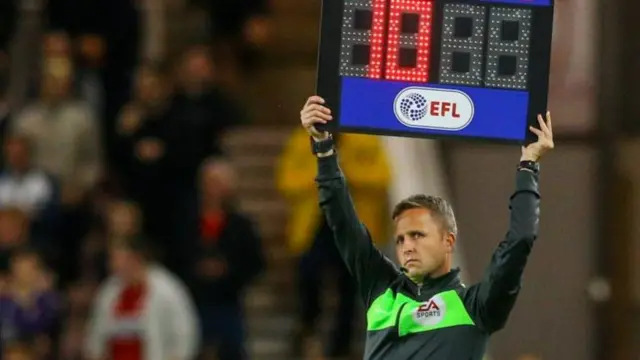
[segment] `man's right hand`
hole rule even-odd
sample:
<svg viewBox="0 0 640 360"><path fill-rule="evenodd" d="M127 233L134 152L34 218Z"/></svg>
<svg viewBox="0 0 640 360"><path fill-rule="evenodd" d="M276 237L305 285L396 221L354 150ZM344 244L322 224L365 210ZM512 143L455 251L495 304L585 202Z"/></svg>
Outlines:
<svg viewBox="0 0 640 360"><path fill-rule="evenodd" d="M331 110L324 106L325 100L318 96L310 96L308 99L300 113L301 115L301 121L302 125L315 140L322 140L327 138L329 134L326 132L322 133L317 130L315 126L317 124L325 124L333 119L331 115Z"/></svg>

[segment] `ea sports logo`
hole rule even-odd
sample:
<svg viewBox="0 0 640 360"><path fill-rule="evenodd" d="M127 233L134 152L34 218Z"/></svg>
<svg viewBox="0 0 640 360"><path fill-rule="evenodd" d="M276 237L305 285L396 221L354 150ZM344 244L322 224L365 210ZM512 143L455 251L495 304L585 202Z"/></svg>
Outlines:
<svg viewBox="0 0 640 360"><path fill-rule="evenodd" d="M414 309L413 317L414 321L419 324L425 326L431 326L436 325L441 322L444 318L446 311L446 305L441 296L437 295L427 301L419 305L415 311Z"/></svg>
<svg viewBox="0 0 640 360"><path fill-rule="evenodd" d="M408 92L404 97L400 99L400 104L399 104L401 113L407 118L413 121L417 121L425 117L427 113L427 101L422 95L415 93Z"/></svg>

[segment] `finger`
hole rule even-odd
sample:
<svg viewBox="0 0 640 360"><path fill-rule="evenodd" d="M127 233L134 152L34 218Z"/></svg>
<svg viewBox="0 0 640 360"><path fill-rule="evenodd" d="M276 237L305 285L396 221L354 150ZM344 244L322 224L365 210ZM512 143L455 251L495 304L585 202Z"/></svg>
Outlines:
<svg viewBox="0 0 640 360"><path fill-rule="evenodd" d="M319 110L317 110L307 114L311 117L318 117L327 120L331 120L332 118L332 116L330 114L323 112Z"/></svg>
<svg viewBox="0 0 640 360"><path fill-rule="evenodd" d="M545 133L543 131L532 126L530 126L529 129L530 131L540 138L545 136Z"/></svg>
<svg viewBox="0 0 640 360"><path fill-rule="evenodd" d="M552 135L553 131L552 126L552 121L551 112L547 110L546 117L547 122L546 123Z"/></svg>
<svg viewBox="0 0 640 360"><path fill-rule="evenodd" d="M307 107L306 106L306 111L320 111L329 114L331 113L331 110L328 108L322 105L318 104L312 104Z"/></svg>
<svg viewBox="0 0 640 360"><path fill-rule="evenodd" d="M315 113L305 114L305 115L301 117L302 122L304 126L310 126L319 121L321 121L324 123L327 121L331 121L333 116L319 112L313 112Z"/></svg>
<svg viewBox="0 0 640 360"><path fill-rule="evenodd" d="M306 103L305 102L305 106L308 106L312 104L323 104L325 103L324 99L316 95L309 97Z"/></svg>
<svg viewBox="0 0 640 360"><path fill-rule="evenodd" d="M550 131L546 125L546 124L542 116L542 115L539 114L537 117L540 128L545 135L549 135L550 137Z"/></svg>

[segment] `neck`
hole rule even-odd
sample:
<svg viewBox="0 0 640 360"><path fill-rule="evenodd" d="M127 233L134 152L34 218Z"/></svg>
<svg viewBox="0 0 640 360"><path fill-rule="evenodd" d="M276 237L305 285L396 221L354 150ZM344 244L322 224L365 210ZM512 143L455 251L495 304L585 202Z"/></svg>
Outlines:
<svg viewBox="0 0 640 360"><path fill-rule="evenodd" d="M146 277L146 267L141 265L138 268L131 272L127 280L128 283L133 285L135 284L139 284L145 281Z"/></svg>

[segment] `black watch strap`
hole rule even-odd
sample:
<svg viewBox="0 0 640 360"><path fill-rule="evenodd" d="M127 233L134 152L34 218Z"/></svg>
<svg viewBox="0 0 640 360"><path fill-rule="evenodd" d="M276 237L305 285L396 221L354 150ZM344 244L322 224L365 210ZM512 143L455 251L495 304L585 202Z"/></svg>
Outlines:
<svg viewBox="0 0 640 360"><path fill-rule="evenodd" d="M524 170L525 171L529 171L535 174L538 174L540 170L540 166L538 162L526 160L520 162L517 169L520 171Z"/></svg>
<svg viewBox="0 0 640 360"><path fill-rule="evenodd" d="M330 134L327 139L322 139L324 140L317 141L310 137L311 144L311 148L312 152L314 155L326 153L332 150L335 150L335 143L333 138Z"/></svg>

